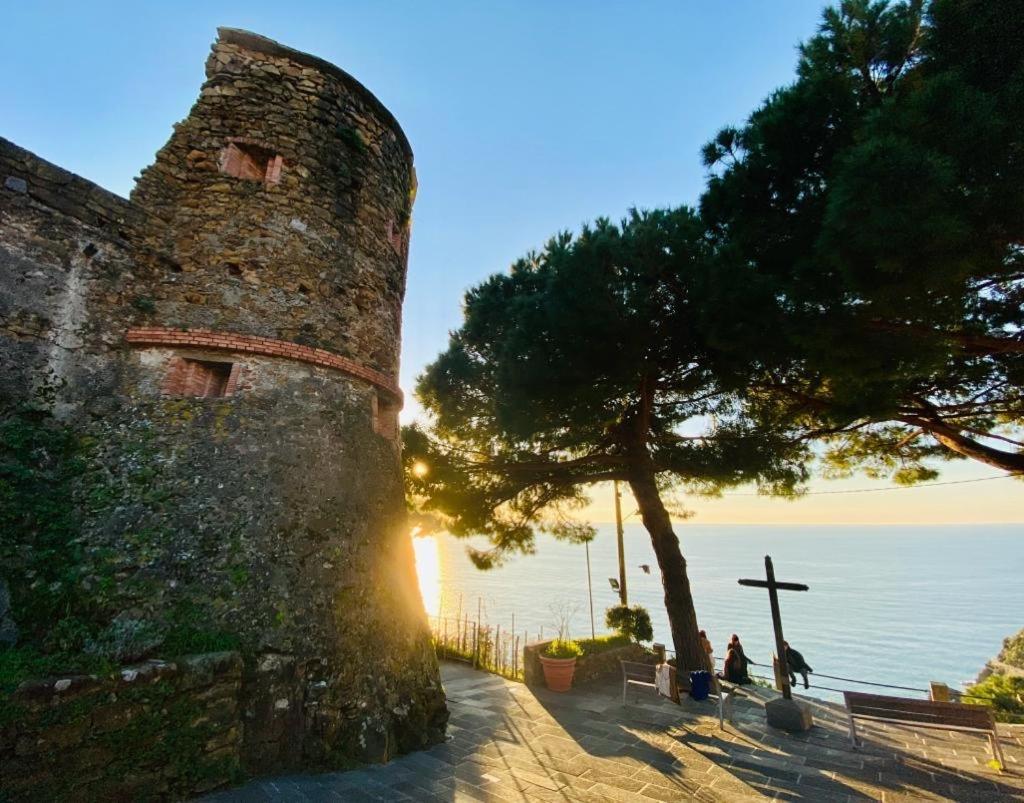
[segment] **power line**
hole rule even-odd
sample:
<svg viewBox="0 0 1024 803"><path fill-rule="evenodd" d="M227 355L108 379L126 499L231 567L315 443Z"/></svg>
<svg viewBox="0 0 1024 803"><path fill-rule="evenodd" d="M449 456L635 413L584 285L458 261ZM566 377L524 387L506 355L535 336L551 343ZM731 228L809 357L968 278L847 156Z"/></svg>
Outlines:
<svg viewBox="0 0 1024 803"><path fill-rule="evenodd" d="M853 494L902 490L908 490L929 487L947 486L982 482L986 481L999 480L1020 476L1021 472L979 478L907 485L897 485L879 488L864 488L841 490L815 491L807 492L799 496L820 495L832 495ZM746 497L765 496L764 494L739 492L741 493L723 493L722 496L729 497Z"/></svg>

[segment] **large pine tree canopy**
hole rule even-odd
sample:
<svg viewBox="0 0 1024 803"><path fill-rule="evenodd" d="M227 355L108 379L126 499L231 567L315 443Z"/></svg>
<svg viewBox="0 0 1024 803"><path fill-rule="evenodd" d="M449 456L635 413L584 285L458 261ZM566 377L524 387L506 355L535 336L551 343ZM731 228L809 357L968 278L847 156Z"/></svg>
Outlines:
<svg viewBox="0 0 1024 803"><path fill-rule="evenodd" d="M803 417L810 431L830 438L832 467L842 470L858 466L907 482L935 476L925 458L973 458L1009 471L1024 471L1017 430L1022 420L1024 263L1021 246L1024 241L1024 17L1017 3L940 0L923 9L921 3L847 2L827 12L820 34L802 47L797 82L770 97L741 129L725 129L705 149L705 162L714 171L700 205L717 260L715 284L724 303L739 294L759 293L743 322L719 315L706 336L735 358L733 383L770 415Z"/></svg>
<svg viewBox="0 0 1024 803"><path fill-rule="evenodd" d="M512 553L533 551L535 529L582 541L592 533L573 516L592 484L616 479L629 483L658 558L675 647L684 668L704 665L686 570L664 495L672 487L709 492L751 481L767 493L798 493L824 443L826 470L841 473L859 468L907 483L934 476L936 459L975 459L1011 472L1024 471L1020 429L1024 419L1024 314L1024 14L1009 0L947 0L895 2L848 1L826 11L819 33L801 47L796 80L771 95L740 128L724 128L703 152L710 176L699 207L633 213L618 226L601 219L574 236L564 233L467 293L464 323L416 386L429 422L406 431L406 464L427 467L408 474L413 498L422 509L440 515L450 533L488 536L490 546L470 552L481 567L493 566Z"/></svg>

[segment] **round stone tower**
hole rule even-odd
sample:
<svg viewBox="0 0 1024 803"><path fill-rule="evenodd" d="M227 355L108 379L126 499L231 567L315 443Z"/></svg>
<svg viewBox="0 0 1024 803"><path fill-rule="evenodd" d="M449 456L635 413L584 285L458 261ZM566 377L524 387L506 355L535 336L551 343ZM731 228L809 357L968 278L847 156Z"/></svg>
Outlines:
<svg viewBox="0 0 1024 803"><path fill-rule="evenodd" d="M252 770L335 765L346 758L376 760L441 739L447 714L417 585L405 516L397 424L401 395L396 382L411 207L416 186L411 149L395 119L367 89L335 66L248 32L220 28L199 99L139 181L130 201L147 215L138 233L127 345L118 375L118 403L103 414L94 447L109 477L89 516L89 548L111 556L111 610L134 632L156 632L183 651L238 645L246 657L244 755Z"/></svg>
<svg viewBox="0 0 1024 803"><path fill-rule="evenodd" d="M198 102L139 180L131 199L167 225L154 231L149 246L171 258L171 275L160 276L154 290L162 325L231 331L324 349L393 378L397 371L410 216L416 185L410 146L394 117L367 89L346 73L324 61L247 32L222 28L207 64L207 77Z"/></svg>

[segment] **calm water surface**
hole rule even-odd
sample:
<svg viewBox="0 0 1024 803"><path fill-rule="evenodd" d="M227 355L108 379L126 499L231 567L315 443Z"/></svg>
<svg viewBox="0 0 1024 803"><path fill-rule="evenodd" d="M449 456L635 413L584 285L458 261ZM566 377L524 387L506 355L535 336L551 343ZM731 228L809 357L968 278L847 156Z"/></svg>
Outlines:
<svg viewBox="0 0 1024 803"><path fill-rule="evenodd" d="M676 526L688 565L699 620L720 656L732 631L740 634L749 657L758 662L770 662L773 640L767 591L738 586L740 577L764 578L763 555L772 555L778 579L807 583L809 592L779 592L786 638L819 673L925 688L929 680L941 680L955 687L972 678L999 649L1003 638L1024 626L1024 525L985 525L932 527L682 525ZM539 536L536 555L514 558L504 567L487 572L475 570L465 553L466 542L446 536L414 539L421 584L428 613L455 616L460 609L475 618L479 600L485 624L512 627L532 638L553 632L557 619L552 608L576 606L571 632L578 637L591 635L585 549ZM657 566L647 533L638 525L628 525L625 540L629 603L643 605L652 613L656 640L672 647ZM619 600L606 579L618 576L614 527L606 524L590 547L596 631L603 632L603 611ZM842 688L871 689L819 679L819 683ZM639 566L649 564L649 576Z"/></svg>

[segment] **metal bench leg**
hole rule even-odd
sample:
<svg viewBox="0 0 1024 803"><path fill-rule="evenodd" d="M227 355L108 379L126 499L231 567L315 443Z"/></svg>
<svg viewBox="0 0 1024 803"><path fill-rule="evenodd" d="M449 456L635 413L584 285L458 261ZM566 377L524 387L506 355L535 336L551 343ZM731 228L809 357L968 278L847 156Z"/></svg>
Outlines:
<svg viewBox="0 0 1024 803"><path fill-rule="evenodd" d="M626 706L627 702L628 678L623 678L623 687L622 704Z"/></svg>
<svg viewBox="0 0 1024 803"><path fill-rule="evenodd" d="M724 704L723 695L719 692L718 699L718 712L720 724L720 729L724 729Z"/></svg>
<svg viewBox="0 0 1024 803"><path fill-rule="evenodd" d="M856 733L856 729L854 719L852 715L848 715L849 728L850 732L850 737L852 749L856 750L858 747L858 742Z"/></svg>
<svg viewBox="0 0 1024 803"><path fill-rule="evenodd" d="M998 737L997 731L994 731L988 735L994 760L998 763L1000 770L1005 770L1005 763Z"/></svg>

